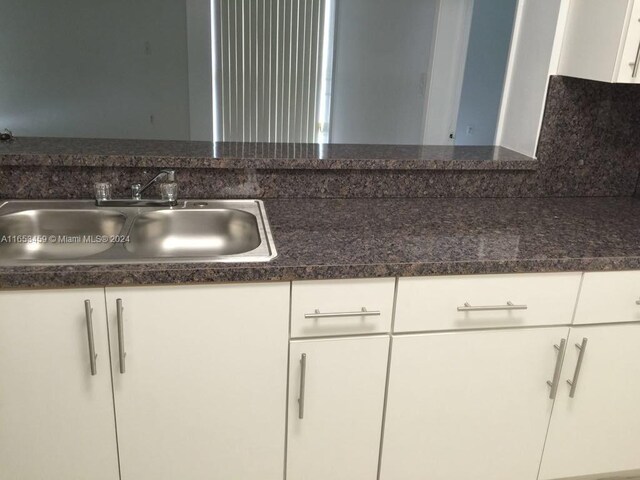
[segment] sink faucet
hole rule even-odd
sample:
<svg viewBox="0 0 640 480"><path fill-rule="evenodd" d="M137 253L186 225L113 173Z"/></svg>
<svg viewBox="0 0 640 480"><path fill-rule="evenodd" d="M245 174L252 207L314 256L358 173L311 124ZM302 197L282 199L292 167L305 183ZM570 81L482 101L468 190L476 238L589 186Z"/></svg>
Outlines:
<svg viewBox="0 0 640 480"><path fill-rule="evenodd" d="M165 191L163 190L163 199L142 199L142 194L161 179L166 179L166 183L175 183L175 170L167 170L161 171L147 183L143 186L138 183L131 185L131 199L113 199L106 197L96 196L96 206L173 206L177 205L177 200L175 197L176 190L174 185L173 191L169 190L170 194L165 196Z"/></svg>
<svg viewBox="0 0 640 480"><path fill-rule="evenodd" d="M134 184L131 186L132 198L136 200L141 200L141 196L143 192L153 185L161 178L166 176L167 182L175 182L175 170L163 170L156 175L156 176L143 186L139 183Z"/></svg>

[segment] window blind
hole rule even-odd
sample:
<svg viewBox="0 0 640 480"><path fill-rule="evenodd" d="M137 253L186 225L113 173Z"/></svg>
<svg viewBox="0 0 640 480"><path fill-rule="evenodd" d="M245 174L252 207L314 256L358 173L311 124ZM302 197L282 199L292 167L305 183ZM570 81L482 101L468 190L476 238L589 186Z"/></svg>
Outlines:
<svg viewBox="0 0 640 480"><path fill-rule="evenodd" d="M218 0L214 6L214 30L216 37L217 100L218 133L223 141L260 142L317 143L321 133L321 127L322 63L324 39L326 0Z"/></svg>

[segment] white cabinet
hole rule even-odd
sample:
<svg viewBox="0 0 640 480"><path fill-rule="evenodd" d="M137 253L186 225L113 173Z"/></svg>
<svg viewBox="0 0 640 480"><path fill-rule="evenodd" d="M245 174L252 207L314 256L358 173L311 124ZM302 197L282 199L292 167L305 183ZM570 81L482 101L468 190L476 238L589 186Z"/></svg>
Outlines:
<svg viewBox="0 0 640 480"><path fill-rule="evenodd" d="M569 331L565 326L556 328L447 333L401 336L393 340L380 479L385 480L536 480L553 402L548 381L558 380L560 360L554 345L560 346Z"/></svg>
<svg viewBox="0 0 640 480"><path fill-rule="evenodd" d="M285 435L289 286L286 282L272 284L125 288L107 288L107 297L114 376L114 391L122 480L165 480L186 479L281 480L283 476ZM118 328L117 298L122 300L121 335ZM121 346L126 354L123 372L120 354Z"/></svg>
<svg viewBox="0 0 640 480"><path fill-rule="evenodd" d="M107 329L103 288L86 290L0 291L0 478L18 480L65 479L118 480L118 466L111 386ZM92 307L93 344L97 355L94 376L91 372L87 321L85 307L86 299Z"/></svg>
<svg viewBox="0 0 640 480"><path fill-rule="evenodd" d="M388 355L389 337L377 337L298 341L291 342L290 351L287 475L287 480L375 480L377 475Z"/></svg>
<svg viewBox="0 0 640 480"><path fill-rule="evenodd" d="M540 480L558 479L586 475L602 476L615 472L631 472L640 475L640 324L593 326L572 328L562 371L562 382L557 397L544 454L540 476ZM571 381L575 386L573 399L570 397L571 389L566 380ZM584 344L582 351L575 346ZM578 361L582 352L582 362Z"/></svg>
<svg viewBox="0 0 640 480"><path fill-rule="evenodd" d="M563 40L558 73L562 75L607 82L640 83L640 66L638 62L640 55L640 0L571 0L568 12Z"/></svg>
<svg viewBox="0 0 640 480"><path fill-rule="evenodd" d="M574 324L595 324L633 322L640 322L640 271L624 271L622 272L601 272L585 273L575 314Z"/></svg>
<svg viewBox="0 0 640 480"><path fill-rule="evenodd" d="M320 336L386 333L390 331L395 289L395 279L391 278L381 279L330 280L312 281L297 281L292 283L291 337L316 337Z"/></svg>
<svg viewBox="0 0 640 480"><path fill-rule="evenodd" d="M482 275L402 278L398 280L395 332L409 332L466 329L564 325L571 323L581 279L581 273Z"/></svg>
<svg viewBox="0 0 640 480"><path fill-rule="evenodd" d="M303 480L462 480L548 480L640 475L640 272L606 272L409 278L398 279L394 334L388 335L393 315L394 279L352 280L256 284L111 288L103 289L0 291L0 478L23 480L61 479L122 480L224 479ZM331 315L310 318L304 314L317 311Z"/></svg>

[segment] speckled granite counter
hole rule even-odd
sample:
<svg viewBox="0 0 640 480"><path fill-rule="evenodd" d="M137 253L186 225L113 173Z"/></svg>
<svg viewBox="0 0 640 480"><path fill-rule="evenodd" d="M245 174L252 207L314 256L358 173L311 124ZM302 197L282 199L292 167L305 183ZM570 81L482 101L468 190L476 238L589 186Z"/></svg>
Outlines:
<svg viewBox="0 0 640 480"><path fill-rule="evenodd" d="M97 181L112 182L115 196L129 195L129 186L151 177L163 166L177 169L181 198L355 198L554 197L632 197L640 183L640 90L636 85L603 83L555 76L550 79L548 96L535 160L494 147L432 147L408 146L265 144L162 141L18 138L12 143L0 144L0 198L40 199L45 198L88 198L93 195L93 183Z"/></svg>
<svg viewBox="0 0 640 480"><path fill-rule="evenodd" d="M327 145L284 143L255 143L145 140L18 137L14 141L0 144L0 166L81 167L130 167L177 168L313 170L320 169L339 170L348 169L371 170L537 170L538 161L504 147L484 146L457 146L365 145L335 144Z"/></svg>
<svg viewBox="0 0 640 480"><path fill-rule="evenodd" d="M47 287L257 281L490 273L617 270L640 269L640 198L567 198L563 199L393 199L269 200L265 202L279 256L268 264L161 264L0 268L0 287Z"/></svg>

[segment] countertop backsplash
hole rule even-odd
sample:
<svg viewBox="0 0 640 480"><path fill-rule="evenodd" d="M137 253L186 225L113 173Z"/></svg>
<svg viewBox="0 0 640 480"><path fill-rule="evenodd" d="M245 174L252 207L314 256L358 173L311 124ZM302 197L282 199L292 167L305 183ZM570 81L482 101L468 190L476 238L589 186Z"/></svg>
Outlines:
<svg viewBox="0 0 640 480"><path fill-rule="evenodd" d="M439 147L402 147L398 158L394 158L385 146L330 146L328 156L322 158L315 149L302 149L302 159L282 145L263 156L254 151L245 158L236 153L244 151L238 144L220 158L211 157L211 145L204 142L174 142L176 160L172 164L170 152L159 151L157 162L139 156L140 152L132 151L129 159L123 152L131 141L107 145L107 152L117 157L105 160L100 154L105 148L104 141L85 156L71 155L64 148L64 140L54 139L57 150L47 155L45 142L33 142L36 154L23 159L14 153L0 154L0 198L91 198L95 181L112 182L115 195L127 195L129 186L147 178L161 167L177 168L181 198L282 198L513 197L630 196L640 193L636 188L640 171L640 90L635 85L611 84L557 76L552 76L550 81L547 101L535 165L525 157L510 151L497 152L496 160L484 160L464 150Z"/></svg>

